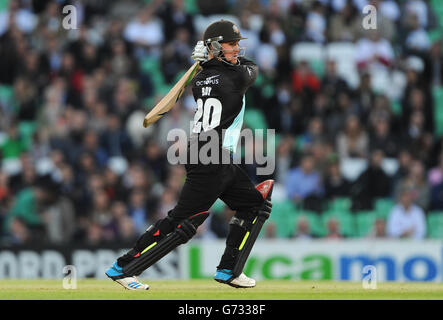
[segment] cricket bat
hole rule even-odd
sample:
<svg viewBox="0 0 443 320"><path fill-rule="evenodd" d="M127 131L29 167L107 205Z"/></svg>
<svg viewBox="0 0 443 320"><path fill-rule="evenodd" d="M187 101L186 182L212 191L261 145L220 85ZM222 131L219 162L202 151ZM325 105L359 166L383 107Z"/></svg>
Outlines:
<svg viewBox="0 0 443 320"><path fill-rule="evenodd" d="M144 118L143 126L146 128L154 123L158 120L170 110L175 104L181 96L184 91L186 87L193 78L197 72L200 67L198 60L192 65L174 86L153 108Z"/></svg>

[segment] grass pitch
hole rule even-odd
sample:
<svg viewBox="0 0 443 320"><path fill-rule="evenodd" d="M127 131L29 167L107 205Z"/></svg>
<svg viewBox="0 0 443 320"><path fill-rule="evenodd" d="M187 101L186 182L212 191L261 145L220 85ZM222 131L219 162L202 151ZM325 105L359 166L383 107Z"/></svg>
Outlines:
<svg viewBox="0 0 443 320"><path fill-rule="evenodd" d="M0 280L0 300L443 300L443 283L392 283L386 282L378 283L376 289L363 289L361 282L307 281L259 281L256 287L251 289L237 289L209 280L173 281L143 281L150 285L150 289L146 291L133 291L125 290L119 285L109 280L77 280L77 289L68 290L63 288L61 280Z"/></svg>

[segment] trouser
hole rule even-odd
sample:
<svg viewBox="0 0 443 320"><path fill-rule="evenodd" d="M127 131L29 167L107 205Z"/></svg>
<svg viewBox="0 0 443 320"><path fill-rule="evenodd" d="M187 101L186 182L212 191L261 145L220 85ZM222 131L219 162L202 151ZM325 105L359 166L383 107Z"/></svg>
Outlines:
<svg viewBox="0 0 443 320"><path fill-rule="evenodd" d="M215 201L219 198L232 210L236 211L235 217L241 219L252 222L257 214L253 209L259 207L263 204L264 200L261 194L256 188L245 172L237 164L211 164L207 165L195 164L185 165L187 176L176 206L169 212L167 218L161 220L156 223L156 228L163 234L167 234L172 231L184 220L196 214L207 211L211 208ZM246 232L243 228L235 224L230 224L229 231L226 241L226 249L217 268L232 269L235 264L238 253L238 249ZM139 238L134 246L129 252L118 259L118 265L123 266L131 261L153 242L152 233L148 231Z"/></svg>

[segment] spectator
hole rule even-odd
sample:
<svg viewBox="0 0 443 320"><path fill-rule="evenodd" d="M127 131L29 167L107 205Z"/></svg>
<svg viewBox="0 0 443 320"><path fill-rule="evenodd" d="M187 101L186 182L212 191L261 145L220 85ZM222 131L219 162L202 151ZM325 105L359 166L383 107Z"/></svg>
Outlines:
<svg viewBox="0 0 443 320"><path fill-rule="evenodd" d="M322 88L322 92L326 93L328 97L335 100L340 93L350 91L347 83L337 72L337 62L331 59L326 61L325 72L321 84Z"/></svg>
<svg viewBox="0 0 443 320"><path fill-rule="evenodd" d="M330 217L332 218L327 219L326 225L327 229L327 233L325 237L327 239L341 239L344 237L343 236L340 231L340 227L339 222L336 218Z"/></svg>
<svg viewBox="0 0 443 320"><path fill-rule="evenodd" d="M143 234L146 230L148 226L148 221L152 219L148 219L147 202L145 193L143 190L135 189L131 192L130 197L129 210L129 214L136 229L137 234L139 235Z"/></svg>
<svg viewBox="0 0 443 320"><path fill-rule="evenodd" d="M32 32L36 26L38 20L36 16L29 9L22 6L19 0L9 0L9 6L7 10L0 12L0 35L2 35L6 32L11 28L14 27L23 32L28 34Z"/></svg>
<svg viewBox="0 0 443 320"><path fill-rule="evenodd" d="M324 179L325 191L325 199L331 200L337 197L347 197L349 194L350 185L351 185L350 181L343 176L340 170L340 166L339 161L331 160Z"/></svg>
<svg viewBox="0 0 443 320"><path fill-rule="evenodd" d="M345 126L342 132L339 133L337 137L337 149L340 159L349 158L363 158L367 157L369 149L369 137L366 131L360 122L359 117L352 115L346 119Z"/></svg>
<svg viewBox="0 0 443 320"><path fill-rule="evenodd" d="M313 238L311 231L310 225L308 219L304 217L301 217L297 220L296 229L292 237L298 240L308 240Z"/></svg>
<svg viewBox="0 0 443 320"><path fill-rule="evenodd" d="M187 29L181 28L177 29L172 40L163 50L163 54L161 58L162 70L166 82L171 84L175 84L177 74L183 70L188 69L189 62L189 58L192 52L192 48L189 44L191 35Z"/></svg>
<svg viewBox="0 0 443 320"><path fill-rule="evenodd" d="M430 205L429 210L432 211L442 211L443 209L443 182L441 182L430 187Z"/></svg>
<svg viewBox="0 0 443 320"><path fill-rule="evenodd" d="M300 144L300 148L305 152L309 151L315 143L323 142L326 138L323 120L319 117L312 117L308 123L308 127L306 132L300 136L299 142Z"/></svg>
<svg viewBox="0 0 443 320"><path fill-rule="evenodd" d="M327 128L327 132L331 139L337 139L338 135L342 131L346 124L346 121L348 117L356 116L357 108L356 110L357 105L352 101L350 94L345 92L341 92L337 97L336 101L331 108L324 118L325 126Z"/></svg>
<svg viewBox="0 0 443 320"><path fill-rule="evenodd" d="M428 51L431 46L431 42L427 33L425 29L420 24L419 17L415 14L410 14L407 18L407 26L410 31L407 36L405 43L405 47L410 50L423 51Z"/></svg>
<svg viewBox="0 0 443 320"><path fill-rule="evenodd" d="M310 67L307 61L301 61L293 72L292 75L292 89L296 94L300 94L308 90L308 94L311 95L319 91L321 86L320 80L318 78L313 72Z"/></svg>
<svg viewBox="0 0 443 320"><path fill-rule="evenodd" d="M104 237L109 239L114 236L112 228L112 224L113 220L111 209L111 203L105 191L102 189L94 192L93 197L92 206L90 214L91 220L95 222L99 227L103 229L103 233L107 229L108 233L106 236L104 233Z"/></svg>
<svg viewBox="0 0 443 320"><path fill-rule="evenodd" d="M396 171L392 177L393 185L393 190L397 189L397 184L408 175L413 159L414 160L410 152L406 149L401 149L399 152L397 157L398 167Z"/></svg>
<svg viewBox="0 0 443 320"><path fill-rule="evenodd" d="M433 187L439 184L443 183L443 152L441 152L439 157L439 161L437 165L433 167L428 171L427 178L428 184L432 187Z"/></svg>
<svg viewBox="0 0 443 320"><path fill-rule="evenodd" d="M306 18L305 33L305 38L310 41L321 43L325 42L326 38L326 33L327 21L325 15L325 8L320 1L314 1L308 14Z"/></svg>
<svg viewBox="0 0 443 320"><path fill-rule="evenodd" d="M346 1L346 4L341 8L339 12L332 15L330 20L328 29L327 31L329 40L333 42L340 42L345 41L354 42L357 38L359 27L360 21L359 16L355 7L350 1Z"/></svg>
<svg viewBox="0 0 443 320"><path fill-rule="evenodd" d="M388 217L387 226L387 232L390 237L397 238L423 239L426 235L426 220L424 211L414 203L414 196L410 189L406 188L399 191L399 196L397 204L393 208Z"/></svg>
<svg viewBox="0 0 443 320"><path fill-rule="evenodd" d="M60 186L55 184L49 192L47 203L42 213L42 217L44 221L48 238L47 240L51 243L58 244L66 244L70 242L76 229L75 220L75 214L74 207L70 199L60 195Z"/></svg>
<svg viewBox="0 0 443 320"><path fill-rule="evenodd" d="M443 62L442 44L442 40L438 40L433 43L430 52L431 57L432 73L432 84L435 86L443 86L443 65L442 60Z"/></svg>
<svg viewBox="0 0 443 320"><path fill-rule="evenodd" d="M165 182L167 177L167 169L168 171L167 165L168 163L167 158L154 139L150 139L152 140L147 140L143 149L142 161L152 172L155 177L157 181Z"/></svg>
<svg viewBox="0 0 443 320"><path fill-rule="evenodd" d="M25 221L20 217L14 217L10 222L10 229L6 233L4 239L2 239L5 244L10 245L25 245L30 244L34 241L31 237L31 233Z"/></svg>
<svg viewBox="0 0 443 320"><path fill-rule="evenodd" d="M383 239L387 237L386 228L386 220L383 218L376 218L372 229L369 234L369 237L372 238L378 238Z"/></svg>
<svg viewBox="0 0 443 320"><path fill-rule="evenodd" d="M277 227L275 223L271 221L265 225L265 230L264 237L267 239L273 239L277 238Z"/></svg>
<svg viewBox="0 0 443 320"><path fill-rule="evenodd" d="M131 157L133 150L133 146L130 137L122 126L122 121L118 115L119 114L112 113L108 115L107 124L107 129L105 130L100 138L100 144L104 149L109 157Z"/></svg>
<svg viewBox="0 0 443 320"><path fill-rule="evenodd" d="M364 37L357 41L355 54L358 70L370 72L372 76L378 71L386 71L388 67L390 67L394 58L394 51L389 41L380 34L379 30L372 30L366 31L367 36Z"/></svg>
<svg viewBox="0 0 443 320"><path fill-rule="evenodd" d="M354 97L353 99L357 105L358 113L363 122L367 121L370 113L375 103L376 96L374 91L372 88L372 78L370 72L362 72L359 80L359 84L353 95Z"/></svg>
<svg viewBox="0 0 443 320"><path fill-rule="evenodd" d="M165 41L162 24L161 20L156 17L155 12L155 6L148 5L141 10L135 19L129 22L124 31L124 35L125 39L134 45L134 52L137 58L141 58L145 55L150 55L159 58L161 54L161 46Z"/></svg>
<svg viewBox="0 0 443 320"><path fill-rule="evenodd" d="M399 143L394 132L392 132L391 127L389 120L384 117L379 117L374 123L373 129L370 135L369 151L371 152L378 149L383 151L386 157L393 158L397 157Z"/></svg>
<svg viewBox="0 0 443 320"><path fill-rule="evenodd" d="M194 27L193 18L190 13L187 12L185 6L185 0L174 0L169 2L164 3L159 9L159 15L162 20L162 26L164 33L165 39L172 39L176 34L179 29L184 29L189 35L190 39L194 39L196 35L196 32Z"/></svg>
<svg viewBox="0 0 443 320"><path fill-rule="evenodd" d="M374 205L374 199L379 198L386 198L390 196L392 186L390 177L385 172L382 167L382 163L384 158L384 153L380 150L376 150L372 152L367 169L363 171L353 183L350 188L350 192L352 199L352 205L351 209L354 211L363 210L372 210Z"/></svg>
<svg viewBox="0 0 443 320"><path fill-rule="evenodd" d="M18 123L11 123L8 129L8 136L1 145L0 143L0 148L1 154L3 159L18 159L22 153L26 152L28 148L27 147L23 138L19 132Z"/></svg>
<svg viewBox="0 0 443 320"><path fill-rule="evenodd" d="M430 198L430 188L428 184L427 179L425 175L425 168L422 162L418 160L414 160L412 163L407 176L399 182L395 191L396 198L400 196L402 190L406 188L411 191L410 192L413 199L414 203L422 208L422 210L427 211L428 209Z"/></svg>
<svg viewBox="0 0 443 320"><path fill-rule="evenodd" d="M291 135L286 136L282 137L277 146L276 163L276 177L275 175L276 180L285 185L287 174L291 167L294 160L294 143L293 139Z"/></svg>
<svg viewBox="0 0 443 320"><path fill-rule="evenodd" d="M314 166L315 164L312 155L308 154L302 156L300 164L297 168L291 169L288 173L285 187L288 196L296 205L303 205L306 209L317 210L321 210L321 198L324 193L323 183L320 174L316 171Z"/></svg>

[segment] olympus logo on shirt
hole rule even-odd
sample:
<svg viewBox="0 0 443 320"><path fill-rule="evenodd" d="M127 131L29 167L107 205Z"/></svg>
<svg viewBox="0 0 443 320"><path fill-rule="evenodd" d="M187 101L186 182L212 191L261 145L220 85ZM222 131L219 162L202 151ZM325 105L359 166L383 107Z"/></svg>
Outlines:
<svg viewBox="0 0 443 320"><path fill-rule="evenodd" d="M219 84L219 78L218 80L219 75L215 75L215 76L208 77L204 80L198 81L195 82L196 86L207 85L215 85Z"/></svg>

